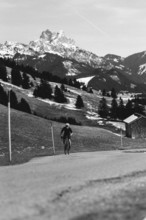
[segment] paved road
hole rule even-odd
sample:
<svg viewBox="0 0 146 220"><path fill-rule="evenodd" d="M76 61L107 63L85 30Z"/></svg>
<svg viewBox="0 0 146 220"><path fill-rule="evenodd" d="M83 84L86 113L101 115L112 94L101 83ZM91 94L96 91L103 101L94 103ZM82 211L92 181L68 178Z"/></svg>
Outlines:
<svg viewBox="0 0 146 220"><path fill-rule="evenodd" d="M41 219L39 220L54 219L61 219L55 208L56 202L63 197L63 194L71 192L73 197L73 190L78 190L91 181L94 181L113 178L125 175L128 175L133 172L137 172L146 170L146 153L132 153L134 152L125 153L121 151L107 151L105 152L78 153L67 155L60 155L52 157L45 157L34 159L27 164L4 167L0 167L0 220L34 220ZM64 212L64 207L61 202L59 205L60 212ZM69 218L66 214L63 220ZM49 213L45 213L47 209Z"/></svg>

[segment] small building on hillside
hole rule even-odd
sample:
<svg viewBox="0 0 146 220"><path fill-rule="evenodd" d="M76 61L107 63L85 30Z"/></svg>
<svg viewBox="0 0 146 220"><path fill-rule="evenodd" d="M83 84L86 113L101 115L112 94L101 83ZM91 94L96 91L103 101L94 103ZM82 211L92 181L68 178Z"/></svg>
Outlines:
<svg viewBox="0 0 146 220"><path fill-rule="evenodd" d="M142 115L136 114L134 114L130 116L124 120L125 124L126 132L126 137L135 138L133 139L138 138L146 138L146 117Z"/></svg>

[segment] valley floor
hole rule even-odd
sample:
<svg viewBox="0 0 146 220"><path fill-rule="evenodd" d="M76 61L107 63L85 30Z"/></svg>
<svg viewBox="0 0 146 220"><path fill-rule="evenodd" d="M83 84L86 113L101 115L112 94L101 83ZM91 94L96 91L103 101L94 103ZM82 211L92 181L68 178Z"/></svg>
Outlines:
<svg viewBox="0 0 146 220"><path fill-rule="evenodd" d="M80 220L85 219L92 220L97 219L101 220L110 219L123 220L127 219L134 220L141 220L145 218L146 214L146 155L145 151L104 151L100 152L77 153L73 153L69 155L61 155L39 158L31 160L28 164L0 167L0 175L1 179L0 184L0 206L1 220L49 220L69 220L67 219Z"/></svg>

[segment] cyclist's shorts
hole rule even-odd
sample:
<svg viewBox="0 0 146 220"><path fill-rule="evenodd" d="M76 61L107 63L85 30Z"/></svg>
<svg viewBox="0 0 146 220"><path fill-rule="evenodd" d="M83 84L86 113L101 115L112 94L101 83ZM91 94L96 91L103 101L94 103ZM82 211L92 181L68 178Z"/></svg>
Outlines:
<svg viewBox="0 0 146 220"><path fill-rule="evenodd" d="M71 139L71 136L63 136L63 139L67 139L65 138Z"/></svg>

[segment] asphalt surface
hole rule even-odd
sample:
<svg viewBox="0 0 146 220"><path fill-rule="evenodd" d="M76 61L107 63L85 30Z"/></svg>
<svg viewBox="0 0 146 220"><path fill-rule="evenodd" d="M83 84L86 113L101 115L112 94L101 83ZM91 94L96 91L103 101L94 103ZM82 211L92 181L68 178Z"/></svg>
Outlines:
<svg viewBox="0 0 146 220"><path fill-rule="evenodd" d="M88 184L96 181L101 182L110 179L121 177L136 172L146 171L146 155L145 151L133 151L128 152L118 151L101 151L103 152L81 153L76 153L68 155L60 155L49 157L43 157L35 159L26 164L4 167L0 167L0 220L42 220L51 219L55 220L60 219L70 219L78 215L78 213L84 213L85 206L82 206L86 192L83 193L83 189L88 185L88 188L92 188L93 184ZM76 200L74 196L76 194L78 195L78 207L76 213L73 209L72 205ZM71 195L72 203L69 202L69 194ZM94 192L92 193L92 199L94 199ZM109 187L108 192L113 189ZM106 192L102 192L102 195L106 194ZM68 194L68 198L64 196ZM65 208L67 205L67 212ZM100 190L99 194L101 194ZM79 200L80 195L80 202Z"/></svg>

